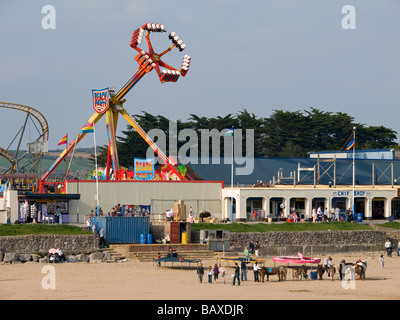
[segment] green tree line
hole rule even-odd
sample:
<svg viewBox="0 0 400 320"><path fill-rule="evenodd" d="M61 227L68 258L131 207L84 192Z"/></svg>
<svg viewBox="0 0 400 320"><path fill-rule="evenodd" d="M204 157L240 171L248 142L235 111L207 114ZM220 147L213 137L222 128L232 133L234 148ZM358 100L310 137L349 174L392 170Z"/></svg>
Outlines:
<svg viewBox="0 0 400 320"><path fill-rule="evenodd" d="M259 117L245 109L235 114L230 113L224 116L207 117L191 114L187 121L177 120L176 124L178 132L186 128L194 129L200 138L200 129L216 129L221 131L232 127L243 130L243 148L245 148L245 129L254 129L254 157L305 157L309 151L321 151L344 150L353 132L353 127L356 127L356 149L376 149L397 148L398 144L395 141L397 137L397 132L383 126L368 126L364 124L356 123L354 118L346 113L339 112L335 113L324 111L314 108L308 110L300 111L292 111L274 110L269 118ZM117 139L117 146L120 165L126 167L133 166L133 158L145 158L149 146L132 127L128 126ZM160 129L164 132L167 140L165 154L169 155L169 130L170 120L164 116L151 114L142 110L142 114L132 115L146 133L155 128ZM105 164L107 157L107 146L102 146L99 151L98 160L100 164ZM223 156L223 139L221 139L221 151L219 155ZM178 149L182 145L187 142L178 142Z"/></svg>

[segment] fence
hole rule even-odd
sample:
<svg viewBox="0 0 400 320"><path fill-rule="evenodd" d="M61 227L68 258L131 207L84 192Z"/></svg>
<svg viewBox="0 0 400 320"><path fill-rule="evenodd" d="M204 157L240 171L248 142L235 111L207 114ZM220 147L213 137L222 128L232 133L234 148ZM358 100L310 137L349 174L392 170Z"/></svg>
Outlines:
<svg viewBox="0 0 400 320"><path fill-rule="evenodd" d="M193 209L193 217L198 219L200 212L206 211L210 212L212 216L219 217L221 216L222 209L220 200L212 199L206 199L202 200L194 199L185 199L184 204L186 207L186 215L189 216L189 209L191 205ZM174 207L174 203L179 201L177 200L171 200L155 199L151 199L151 221L165 221L166 215L166 211Z"/></svg>
<svg viewBox="0 0 400 320"><path fill-rule="evenodd" d="M95 225L98 231L104 228L104 237L107 243L119 243L121 244L140 243L140 234L149 234L150 228L150 219L148 216L146 217L118 216L116 217L109 216L105 217L99 216L90 217L91 222Z"/></svg>

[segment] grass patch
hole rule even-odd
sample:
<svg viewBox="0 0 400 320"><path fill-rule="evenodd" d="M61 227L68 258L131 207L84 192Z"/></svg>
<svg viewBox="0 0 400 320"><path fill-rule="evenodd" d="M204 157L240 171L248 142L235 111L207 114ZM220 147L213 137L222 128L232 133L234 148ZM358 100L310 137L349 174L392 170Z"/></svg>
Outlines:
<svg viewBox="0 0 400 320"><path fill-rule="evenodd" d="M213 229L228 230L231 232L260 232L283 231L293 232L306 231L325 231L332 230L330 231L347 230L369 230L373 229L367 225L355 223L341 222L334 222L312 223L289 223L286 222L282 223L274 223L270 224L262 223L251 224L245 223L221 224L203 223L192 224L190 229L194 230Z"/></svg>
<svg viewBox="0 0 400 320"><path fill-rule="evenodd" d="M58 225L36 224L18 224L12 225L2 224L0 227L0 236L7 236L30 235L46 235L48 234L63 235L88 234L89 232L78 227L69 225Z"/></svg>
<svg viewBox="0 0 400 320"><path fill-rule="evenodd" d="M387 222L387 223L380 224L379 226L387 228L398 229L400 229L400 223L398 222L390 222L392 223Z"/></svg>
<svg viewBox="0 0 400 320"><path fill-rule="evenodd" d="M243 223L223 224L201 223L194 223L190 226L192 230L212 229L227 230L231 232L260 232L283 231L293 232L306 231L325 231L329 230L333 231L342 230L370 230L371 228L367 225L356 223L340 222L306 223L273 223L269 224L265 223ZM0 224L0 236L36 235L45 235L50 234L63 235L86 234L92 233L78 227L65 224L58 225L38 224L18 224L14 225ZM395 222L393 223L387 223L382 226L400 229L400 223Z"/></svg>

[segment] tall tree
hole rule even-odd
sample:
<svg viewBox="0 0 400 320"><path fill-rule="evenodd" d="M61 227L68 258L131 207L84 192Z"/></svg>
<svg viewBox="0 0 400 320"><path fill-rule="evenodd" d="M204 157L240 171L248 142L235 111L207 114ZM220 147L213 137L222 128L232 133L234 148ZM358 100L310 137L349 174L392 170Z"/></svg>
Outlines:
<svg viewBox="0 0 400 320"><path fill-rule="evenodd" d="M274 110L270 118L260 118L244 109L235 114L230 113L226 115L208 118L192 114L187 121L179 120L172 124L166 117L159 115L155 116L142 110L142 114L133 116L146 133L155 128L161 129L166 138L165 154L169 156L171 143L176 141L178 150L187 141L178 141L177 136L170 130L173 126L176 134L187 127L196 131L199 140L201 137L201 130L206 129L210 130L215 129L219 131L233 127L237 129L242 129L245 134L245 129L254 129L254 157L305 157L309 151L326 151L343 150L352 134L354 125L357 129L356 145L358 149L374 149L395 148L399 146L396 142L397 132L382 126L366 126L355 122L353 117L345 113L339 112L335 113L323 111L315 108L303 111L292 111ZM132 166L134 157L145 157L149 146L132 127L128 126L117 139L118 154L121 165L127 167ZM105 164L107 159L107 146L103 146L98 159L100 164ZM224 157L224 139L220 139L220 155ZM243 133L242 154L245 154L245 137ZM211 140L209 144L210 152L212 147ZM198 149L199 155L202 150ZM170 142L170 138L175 140Z"/></svg>

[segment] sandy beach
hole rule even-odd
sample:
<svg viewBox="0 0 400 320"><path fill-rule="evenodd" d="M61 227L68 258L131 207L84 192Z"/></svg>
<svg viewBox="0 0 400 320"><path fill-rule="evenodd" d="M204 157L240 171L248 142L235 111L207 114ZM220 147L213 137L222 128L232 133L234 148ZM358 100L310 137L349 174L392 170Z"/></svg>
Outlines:
<svg viewBox="0 0 400 320"><path fill-rule="evenodd" d="M308 280L294 281L289 271L287 281L279 282L276 276L271 276L270 281L263 283L254 283L253 278L253 271L248 272L248 281L243 281L240 286L232 286L232 276L233 268L228 267L225 282L221 277L213 284L207 283L207 276L204 277L203 283L199 283L194 267L182 269L178 266L157 268L152 262L142 262L134 260L120 263L81 263L43 264L31 262L11 265L7 264L0 265L0 299L5 300L111 300L166 300L214 300L218 299L229 300L263 299L286 300L296 299L315 300L355 299L359 300L370 299L378 300L399 299L400 275L400 259L395 252L392 258L385 256L385 267L381 269L379 259L380 253L331 255L336 267L343 258L349 262L354 262L359 258L367 261L368 265L365 281L356 281L354 290L340 282L338 272L332 282L325 274L323 280ZM46 266L54 266L55 288L43 288L44 278L50 274L43 269ZM203 260L203 266L214 265L215 260ZM273 263L271 257L267 257L265 265L271 267Z"/></svg>

